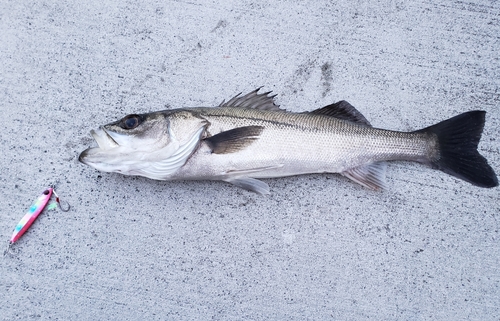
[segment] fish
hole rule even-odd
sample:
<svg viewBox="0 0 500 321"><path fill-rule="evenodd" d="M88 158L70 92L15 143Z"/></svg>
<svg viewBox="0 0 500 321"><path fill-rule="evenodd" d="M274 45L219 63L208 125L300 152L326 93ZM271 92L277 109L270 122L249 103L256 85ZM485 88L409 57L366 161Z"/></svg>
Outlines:
<svg viewBox="0 0 500 321"><path fill-rule="evenodd" d="M376 128L354 107L345 100L308 112L290 112L277 105L271 92L259 93L259 88L245 95L239 94L215 107L191 107L165 110L141 114L130 114L119 120L90 131L98 146L85 149L79 156L79 161L100 171L145 177L157 180L215 180L224 181L244 189L265 195L270 193L269 185L260 179L319 173L338 173L369 189L375 190L386 189L386 161L413 161L425 164L479 187L490 188L498 186L497 176L487 161L477 150L485 122L485 111L477 110L469 111L420 130L405 132Z"/></svg>

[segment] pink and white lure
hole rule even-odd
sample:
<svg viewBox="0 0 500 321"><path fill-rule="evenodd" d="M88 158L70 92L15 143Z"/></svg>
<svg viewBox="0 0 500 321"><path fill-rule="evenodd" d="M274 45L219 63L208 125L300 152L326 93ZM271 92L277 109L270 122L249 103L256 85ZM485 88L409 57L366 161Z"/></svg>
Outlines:
<svg viewBox="0 0 500 321"><path fill-rule="evenodd" d="M53 192L53 188L48 188L37 198L31 206L28 211L19 222L16 226L14 230L11 238L8 245L10 245L17 241L27 230L33 223L39 215L43 210L49 201Z"/></svg>
<svg viewBox="0 0 500 321"><path fill-rule="evenodd" d="M4 254L5 255L9 250L11 245L17 241L29 228L44 209L51 198L52 194L54 194L56 198L56 203L52 203L49 207L50 210L56 207L54 206L59 206L60 209L65 212L69 211L70 206L67 202L67 207L64 209L61 204L59 197L52 186L43 192L34 202L31 206L28 211L19 222L14 229L14 231L9 241L8 247Z"/></svg>

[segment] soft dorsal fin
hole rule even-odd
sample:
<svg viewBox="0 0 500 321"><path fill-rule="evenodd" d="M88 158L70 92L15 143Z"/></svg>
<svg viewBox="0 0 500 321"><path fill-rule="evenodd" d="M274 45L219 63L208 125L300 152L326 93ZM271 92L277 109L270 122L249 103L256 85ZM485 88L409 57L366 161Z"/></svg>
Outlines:
<svg viewBox="0 0 500 321"><path fill-rule="evenodd" d="M204 139L204 140L212 150L212 153L219 154L226 154L235 152L243 149L251 144L258 139L264 127L260 126L247 126L243 127L240 127L225 131L210 137Z"/></svg>
<svg viewBox="0 0 500 321"><path fill-rule="evenodd" d="M257 93L261 88L261 87L241 97L241 92L227 102L223 101L218 107L232 107L251 108L263 110L268 110L283 111L285 110L279 108L279 106L275 104L273 98L277 95L268 96L271 92L267 92L260 94Z"/></svg>
<svg viewBox="0 0 500 321"><path fill-rule="evenodd" d="M338 102L310 112L310 113L315 114L319 114L334 117L340 119L349 121L364 125L371 126L368 120L354 107L346 101L343 100Z"/></svg>

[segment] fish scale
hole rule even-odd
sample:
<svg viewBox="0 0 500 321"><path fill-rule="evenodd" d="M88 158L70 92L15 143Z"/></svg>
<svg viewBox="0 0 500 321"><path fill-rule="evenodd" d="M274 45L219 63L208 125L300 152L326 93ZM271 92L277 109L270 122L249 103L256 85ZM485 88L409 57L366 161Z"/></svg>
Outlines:
<svg viewBox="0 0 500 321"><path fill-rule="evenodd" d="M388 159L401 159L416 160L421 158L428 142L423 139L424 134L394 132L363 126L334 118L319 115L286 113L278 111L263 111L255 109L221 108L202 108L189 110L199 116L208 120L211 124L207 130L208 134L214 135L232 128L253 125L263 126L265 129L259 140L246 149L230 155L212 155L207 148L200 148L171 179L184 179L192 177L215 180L231 180L231 176L244 176L254 168L262 168L263 170L247 174L254 178L271 178L311 173L340 172L366 164ZM219 131L210 132L210 128L215 128ZM241 170L234 171L235 167Z"/></svg>

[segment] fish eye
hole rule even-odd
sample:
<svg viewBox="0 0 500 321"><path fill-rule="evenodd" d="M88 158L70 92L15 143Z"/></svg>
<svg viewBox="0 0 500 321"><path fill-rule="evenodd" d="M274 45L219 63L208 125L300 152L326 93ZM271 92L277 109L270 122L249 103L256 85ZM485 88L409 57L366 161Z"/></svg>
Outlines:
<svg viewBox="0 0 500 321"><path fill-rule="evenodd" d="M127 130L136 128L142 121L142 119L139 115L133 114L125 117L120 121L119 126L124 129L128 129Z"/></svg>

